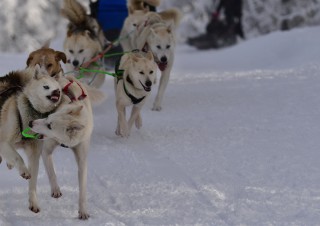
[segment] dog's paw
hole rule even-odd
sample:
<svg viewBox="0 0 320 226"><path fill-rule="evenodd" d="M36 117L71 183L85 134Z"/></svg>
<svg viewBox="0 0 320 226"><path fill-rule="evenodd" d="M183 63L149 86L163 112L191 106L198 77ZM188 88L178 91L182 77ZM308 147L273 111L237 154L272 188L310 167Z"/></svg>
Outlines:
<svg viewBox="0 0 320 226"><path fill-rule="evenodd" d="M139 129L142 127L142 119L140 116L136 118L135 123L136 128Z"/></svg>
<svg viewBox="0 0 320 226"><path fill-rule="evenodd" d="M22 167L22 169L20 169L20 174L22 178L27 179L27 180L31 178L31 174L29 172L26 167Z"/></svg>
<svg viewBox="0 0 320 226"><path fill-rule="evenodd" d="M7 167L9 170L13 169L14 166L8 163L7 162Z"/></svg>
<svg viewBox="0 0 320 226"><path fill-rule="evenodd" d="M157 105L154 105L152 109L154 111L161 111L162 109L162 107Z"/></svg>
<svg viewBox="0 0 320 226"><path fill-rule="evenodd" d="M30 210L35 213L39 213L40 212L40 208L37 206L39 205L31 204L30 203L29 208Z"/></svg>
<svg viewBox="0 0 320 226"><path fill-rule="evenodd" d="M79 211L79 216L77 217L81 220L86 220L91 216L86 212L88 211Z"/></svg>
<svg viewBox="0 0 320 226"><path fill-rule="evenodd" d="M63 195L62 194L59 187L58 188L52 189L51 197L55 198L59 198Z"/></svg>

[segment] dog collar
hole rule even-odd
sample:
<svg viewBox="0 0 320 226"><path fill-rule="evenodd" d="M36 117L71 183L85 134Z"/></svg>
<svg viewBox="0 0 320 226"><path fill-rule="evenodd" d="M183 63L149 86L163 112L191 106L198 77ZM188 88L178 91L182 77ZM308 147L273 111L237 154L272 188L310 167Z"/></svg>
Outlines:
<svg viewBox="0 0 320 226"><path fill-rule="evenodd" d="M66 148L70 148L64 144L60 144L61 147Z"/></svg>
<svg viewBox="0 0 320 226"><path fill-rule="evenodd" d="M125 82L123 80L123 87L126 94L131 100L131 101L134 105L136 104L138 104L146 97L144 96L140 98L137 98L128 92L128 91L125 86ZM131 82L131 78L129 82L128 80L129 83L133 85L132 80ZM129 76L128 74L127 78L127 80Z"/></svg>

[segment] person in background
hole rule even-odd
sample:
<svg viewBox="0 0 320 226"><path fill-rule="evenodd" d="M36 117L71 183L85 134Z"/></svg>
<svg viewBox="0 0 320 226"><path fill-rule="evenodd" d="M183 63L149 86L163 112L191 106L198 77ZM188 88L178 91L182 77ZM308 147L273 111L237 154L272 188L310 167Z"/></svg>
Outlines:
<svg viewBox="0 0 320 226"><path fill-rule="evenodd" d="M215 48L219 48L235 44L236 42L236 35L245 40L245 37L242 26L242 0L220 0L216 10L213 13L211 19L206 28L206 34L193 38L188 39L187 43L201 49ZM221 11L223 10L224 20L221 19Z"/></svg>

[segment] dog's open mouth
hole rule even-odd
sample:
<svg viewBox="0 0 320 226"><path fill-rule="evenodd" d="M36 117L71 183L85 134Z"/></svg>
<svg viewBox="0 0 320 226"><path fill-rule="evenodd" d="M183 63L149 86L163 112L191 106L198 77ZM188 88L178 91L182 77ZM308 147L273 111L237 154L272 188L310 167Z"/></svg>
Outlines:
<svg viewBox="0 0 320 226"><path fill-rule="evenodd" d="M160 71L164 71L165 70L167 66L167 62L157 62L158 67Z"/></svg>
<svg viewBox="0 0 320 226"><path fill-rule="evenodd" d="M58 90L54 90L51 94L52 95L47 96L48 99L54 103L57 103L60 99L60 90L56 89Z"/></svg>
<svg viewBox="0 0 320 226"><path fill-rule="evenodd" d="M140 83L146 92L150 92L151 90L151 86L147 86L143 85L143 83L139 80Z"/></svg>

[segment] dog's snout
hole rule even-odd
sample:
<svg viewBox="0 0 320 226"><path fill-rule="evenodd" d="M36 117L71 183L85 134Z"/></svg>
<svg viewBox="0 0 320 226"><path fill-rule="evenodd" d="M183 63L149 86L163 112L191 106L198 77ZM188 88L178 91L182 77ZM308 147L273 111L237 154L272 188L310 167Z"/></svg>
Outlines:
<svg viewBox="0 0 320 226"><path fill-rule="evenodd" d="M152 86L152 82L149 80L148 79L145 83L146 86L148 87Z"/></svg>
<svg viewBox="0 0 320 226"><path fill-rule="evenodd" d="M57 89L53 91L52 90L52 95L55 96L60 96L60 91L61 90Z"/></svg>
<svg viewBox="0 0 320 226"><path fill-rule="evenodd" d="M79 66L79 61L78 60L74 60L72 63L74 67L75 65L75 67Z"/></svg>
<svg viewBox="0 0 320 226"><path fill-rule="evenodd" d="M160 61L163 63L166 63L167 62L167 58L168 57L165 56L161 57Z"/></svg>
<svg viewBox="0 0 320 226"><path fill-rule="evenodd" d="M33 126L33 121L29 121L29 124L28 124L31 129Z"/></svg>

